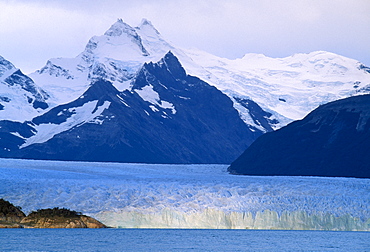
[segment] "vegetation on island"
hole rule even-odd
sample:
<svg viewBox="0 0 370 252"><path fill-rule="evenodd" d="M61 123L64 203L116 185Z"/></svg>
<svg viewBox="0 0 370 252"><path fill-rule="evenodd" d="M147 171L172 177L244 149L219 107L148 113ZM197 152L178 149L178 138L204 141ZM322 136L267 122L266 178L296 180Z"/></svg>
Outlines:
<svg viewBox="0 0 370 252"><path fill-rule="evenodd" d="M28 217L37 218L46 218L55 217L72 218L76 218L82 215L82 213L71 210L64 208L60 208L56 207L54 208L43 209L39 209L36 211L32 211L28 216Z"/></svg>
<svg viewBox="0 0 370 252"><path fill-rule="evenodd" d="M26 215L21 211L21 207L17 206L15 206L8 201L4 200L5 199L0 199L0 227L6 227L17 228L21 226L18 224L22 219L26 217Z"/></svg>
<svg viewBox="0 0 370 252"><path fill-rule="evenodd" d="M8 201L0 198L0 228L105 228L106 226L98 221L90 217L84 215L80 212L75 211L65 208L53 207L55 208L40 209L33 211L27 216L21 211L22 208L18 206L15 206Z"/></svg>
<svg viewBox="0 0 370 252"><path fill-rule="evenodd" d="M4 216L13 215L17 215L21 212L22 208L19 206L15 206L8 201L4 200L5 199L0 199L0 218Z"/></svg>

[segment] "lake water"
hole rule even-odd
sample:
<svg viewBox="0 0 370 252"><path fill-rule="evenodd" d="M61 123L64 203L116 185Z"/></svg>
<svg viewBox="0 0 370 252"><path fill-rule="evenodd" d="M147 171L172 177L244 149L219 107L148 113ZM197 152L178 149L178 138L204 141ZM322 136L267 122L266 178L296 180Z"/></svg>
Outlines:
<svg viewBox="0 0 370 252"><path fill-rule="evenodd" d="M0 251L370 251L370 232L338 232L316 231L286 231L264 230L196 230L174 229L59 229L1 229L0 234Z"/></svg>

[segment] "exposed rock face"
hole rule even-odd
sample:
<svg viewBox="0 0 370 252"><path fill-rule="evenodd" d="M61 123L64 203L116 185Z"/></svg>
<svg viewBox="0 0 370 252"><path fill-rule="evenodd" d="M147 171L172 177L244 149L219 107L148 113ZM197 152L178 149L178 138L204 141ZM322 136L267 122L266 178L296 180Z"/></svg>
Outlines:
<svg viewBox="0 0 370 252"><path fill-rule="evenodd" d="M340 100L323 105L313 111L302 120L294 122L274 132L265 134L256 140L238 159L234 161L228 169L232 174L256 175L311 176L348 177L370 178L370 171L369 167L370 161L370 95L361 95Z"/></svg>
<svg viewBox="0 0 370 252"><path fill-rule="evenodd" d="M3 120L8 120L22 122L20 121L29 120L45 111L49 106L48 102L49 96L45 91L35 84L33 80L18 69L10 62L0 56L0 118Z"/></svg>
<svg viewBox="0 0 370 252"><path fill-rule="evenodd" d="M67 209L62 208L44 209L39 210L35 212L30 213L27 217L20 209L20 207L16 207L9 202L2 199L0 199L0 228L106 228L106 226L100 222L95 219Z"/></svg>
<svg viewBox="0 0 370 252"><path fill-rule="evenodd" d="M182 50L165 41L149 21L144 19L138 27L132 27L119 19L103 35L91 37L84 50L76 58L62 58L50 59L43 68L28 76L24 74L10 62L0 56L0 157L58 160L147 163L217 163L230 164L260 135L278 129L295 119L299 119L320 104L354 95L370 93L370 68L353 59L322 51L282 58L270 58L260 54L247 54L242 58L233 60L221 58L198 50Z"/></svg>
<svg viewBox="0 0 370 252"><path fill-rule="evenodd" d="M98 221L92 218L87 216L82 215L80 216L71 218L63 217L56 217L52 218L42 217L41 218L35 217L26 217L20 222L22 225L29 226L35 228L106 228L106 226Z"/></svg>
<svg viewBox="0 0 370 252"><path fill-rule="evenodd" d="M85 224L87 228L107 228L107 226L106 226L100 222L95 219L91 217L82 215L83 216L80 216L81 221Z"/></svg>
<svg viewBox="0 0 370 252"><path fill-rule="evenodd" d="M74 101L54 108L42 115L22 124L0 121L0 137L6 141L0 141L0 157L61 160L144 163L230 163L244 151L262 132L255 128L249 128L240 117L231 100L219 90L196 77L188 75L175 56L170 51L159 63L146 63L132 83L132 89L121 92L114 87L111 82L101 80L94 82L82 96ZM256 112L256 120L261 121L265 114L257 104L253 106L245 101L243 105ZM14 129L18 130L16 135Z"/></svg>

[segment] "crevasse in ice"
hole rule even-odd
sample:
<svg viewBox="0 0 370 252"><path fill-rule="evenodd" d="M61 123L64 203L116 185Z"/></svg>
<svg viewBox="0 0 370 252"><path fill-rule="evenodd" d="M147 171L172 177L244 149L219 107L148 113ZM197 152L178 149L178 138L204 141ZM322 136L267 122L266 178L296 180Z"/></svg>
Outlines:
<svg viewBox="0 0 370 252"><path fill-rule="evenodd" d="M301 177L274 177L240 176L231 175L226 172L227 165L162 165L99 163L42 161L1 159L0 172L0 197L22 207L25 212L47 207L65 207L96 217L108 226L127 228L222 228L245 229L277 229L370 231L370 179Z"/></svg>

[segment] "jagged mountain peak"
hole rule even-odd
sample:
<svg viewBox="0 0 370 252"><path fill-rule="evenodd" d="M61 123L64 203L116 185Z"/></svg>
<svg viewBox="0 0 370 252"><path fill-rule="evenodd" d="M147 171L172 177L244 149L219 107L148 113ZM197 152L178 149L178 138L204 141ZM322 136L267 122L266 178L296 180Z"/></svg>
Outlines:
<svg viewBox="0 0 370 252"><path fill-rule="evenodd" d="M167 42L162 37L158 31L149 20L143 19L138 27L133 27L126 23L122 19L118 19L102 36L94 36L90 41L85 51L92 52L100 57L105 57L122 60L138 59L143 56L147 59L143 61L158 61L169 50L174 48ZM122 58L120 55L119 51L122 51ZM137 51L135 53L129 51ZM140 55L137 54L138 51Z"/></svg>
<svg viewBox="0 0 370 252"><path fill-rule="evenodd" d="M181 64L178 59L173 53L172 51L169 51L165 56L160 62L161 63L159 64L164 63L169 70L174 76L178 76L178 78L182 78L186 75L186 71L185 70L181 65ZM175 71L176 73L176 74L174 73Z"/></svg>
<svg viewBox="0 0 370 252"><path fill-rule="evenodd" d="M154 28L151 22L152 21L147 20L149 19L143 18L141 21L139 28L140 27L141 27L145 25L148 25L153 27Z"/></svg>
<svg viewBox="0 0 370 252"><path fill-rule="evenodd" d="M177 80L184 79L187 75L185 70L181 64L176 56L170 51L161 59L157 62L153 62L145 63L135 78L132 83L132 90L138 90L136 89L142 90L143 87L148 86L148 84L152 85L157 86L154 81L154 80L151 76L151 72L155 72L159 76L163 78L166 76L167 79L171 79L173 81L168 81L166 88L174 88L173 86L169 87L168 85L177 85ZM164 86L161 82L159 86L164 87ZM149 83L148 80L152 80Z"/></svg>
<svg viewBox="0 0 370 252"><path fill-rule="evenodd" d="M144 46L143 46L141 37L140 37L135 28L132 27L126 23L121 19L117 19L119 20L111 26L104 34L105 37L100 37L100 39L104 41L103 45L101 46L106 47L107 47L107 43L108 44L115 46L119 46L123 44L132 48L133 50L133 47L139 48L142 55L143 56L147 56L150 54L149 53ZM126 40L129 39L129 41Z"/></svg>
<svg viewBox="0 0 370 252"><path fill-rule="evenodd" d="M38 84L50 94L53 99L53 104L67 103L75 99L88 89L91 82L100 78L111 81L117 89L121 91L129 88L131 80L142 66L146 62L156 62L162 58L173 47L164 40L159 33L148 20L144 19L141 23L140 27L133 27L126 23L122 19L118 19L103 35L92 37L87 44L84 51L75 58L58 58L49 60L45 67L35 73L30 75L35 81Z"/></svg>
<svg viewBox="0 0 370 252"><path fill-rule="evenodd" d="M22 119L29 117L1 109L11 101L18 107L31 108L32 112L42 109L38 103L20 105L12 97L22 97L25 104L34 101L38 94L29 97L34 99L25 99L24 92L32 90L32 80L50 95L48 102L50 108L37 120L32 120L39 113L28 119L35 124L28 134L37 135L27 142L22 148L50 140L58 142L62 139L54 136L62 134L79 144L83 132L91 142L91 146L96 146L96 141L89 137L91 126L98 132L96 138L104 131L115 129L117 134L125 134L127 129L132 129L132 138L123 137L122 146L136 146L137 162L141 154L139 143L146 144L148 150L158 145L158 140L153 144L145 143L146 135L139 134L137 130L149 135L156 132L166 135L168 127L173 127L172 138L168 136L169 141L176 145L179 133L184 136L180 141L189 143L188 153L178 148L185 155L193 156L190 139L196 139L196 134L205 139L198 144L203 145L207 139L207 133L220 144L217 148L229 148L228 144L233 146L234 142L253 141L257 135L277 129L295 119L301 118L315 107L328 101L357 94L370 92L370 69L356 61L326 52L314 52L310 54L298 54L284 58L272 58L259 54L250 54L241 59L231 60L196 51L186 51L174 47L164 40L148 19L144 19L138 27L132 27L119 18L103 35L92 37L83 52L74 58L60 58L52 59L39 71L28 78L4 61L3 68L14 72L7 83L23 92L13 96L0 96L0 114L7 115L1 118L11 120L7 116L13 114ZM222 134L236 125L239 124L240 134L229 132L233 143L222 144L219 136L213 138L214 134ZM20 135L19 140L24 142L26 134L10 130L8 134L11 143L16 143L11 139ZM110 121L113 128L102 127ZM72 127L79 131L70 135ZM127 122L126 128L119 124L123 121ZM189 134L188 128L194 128L193 134ZM81 126L90 128L84 133ZM225 121L227 114L233 121ZM116 133L109 139L115 141ZM46 131L50 138L44 138ZM200 157L196 162L203 162ZM208 142L208 146L216 144ZM154 124L158 129L152 128ZM7 150L12 148L5 146Z"/></svg>
<svg viewBox="0 0 370 252"><path fill-rule="evenodd" d="M105 79L95 80L80 97L69 103L57 106L41 116L32 119L32 125L21 132L15 132L21 137L15 145L13 140L5 143L3 148L11 150L2 154L7 156L27 158L35 157L45 159L107 161L163 163L230 163L247 146L262 133L250 130L241 119L238 113L233 107L233 102L225 95L214 87L194 76L187 75L180 62L172 52L168 52L160 62L144 64L133 81L131 90L118 91L110 82ZM14 135L7 132L8 139ZM45 157L44 152L50 153Z"/></svg>
<svg viewBox="0 0 370 252"><path fill-rule="evenodd" d="M158 67L163 68L164 68L173 75L176 79L180 79L185 77L186 76L186 72L184 68L182 66L178 59L173 53L172 51L169 51L158 63L154 63L150 62L151 63L146 63L146 65L151 65L151 67L158 68Z"/></svg>
<svg viewBox="0 0 370 252"><path fill-rule="evenodd" d="M155 28L151 22L152 21L146 20L148 19L143 18L140 24L137 28L142 31L143 31L148 34L155 33L153 34L158 35L160 34L158 30Z"/></svg>
<svg viewBox="0 0 370 252"><path fill-rule="evenodd" d="M158 62L169 51L173 52L184 67L189 75L196 76L219 89L231 98L245 123L261 130L267 131L260 119L269 121L273 129L277 129L293 120L302 118L311 110L323 103L352 95L369 92L370 88L369 74L370 70L356 61L332 53L321 51L297 54L286 58L273 58L259 54L248 54L241 59L231 60L222 58L202 52L179 49L168 43L147 19L143 19L139 26L135 27L125 23L122 19L118 19L103 35L92 37L83 52L74 59L53 59L48 66L37 74L31 76L41 87L50 93L56 98L54 104L67 103L79 97L89 86L92 81L101 78L112 82L119 91L130 90L132 81L145 63ZM254 101L267 113L259 119L252 114Z"/></svg>
<svg viewBox="0 0 370 252"><path fill-rule="evenodd" d="M104 35L109 36L121 36L122 34L126 34L133 35L133 36L137 35L135 29L133 28L122 20L123 19L118 19L104 34Z"/></svg>
<svg viewBox="0 0 370 252"><path fill-rule="evenodd" d="M147 26L151 27L155 29L152 23L152 22L145 18L144 17L141 21L141 22L138 28L143 28L141 27ZM158 30L157 32L159 33Z"/></svg>
<svg viewBox="0 0 370 252"><path fill-rule="evenodd" d="M28 120L41 113L49 106L46 101L50 97L46 92L36 85L32 79L26 75L22 73L22 71L14 66L11 62L0 56L0 118L4 120L23 121Z"/></svg>
<svg viewBox="0 0 370 252"><path fill-rule="evenodd" d="M10 62L1 56L0 57L0 80L3 79L4 79L5 75L11 71L14 72L16 69L14 65Z"/></svg>

